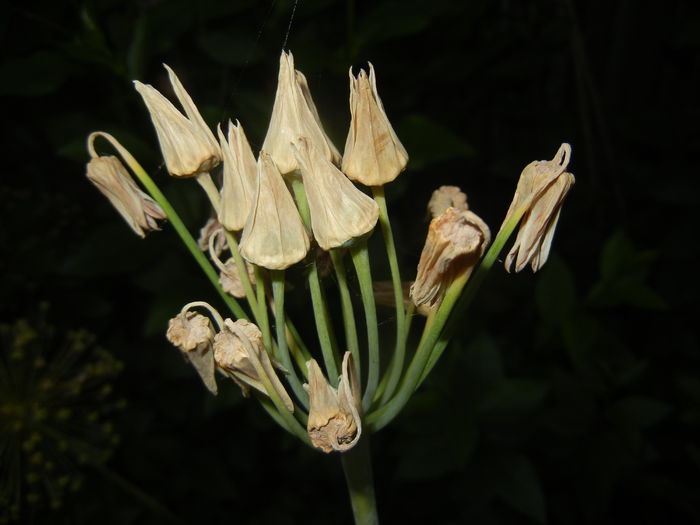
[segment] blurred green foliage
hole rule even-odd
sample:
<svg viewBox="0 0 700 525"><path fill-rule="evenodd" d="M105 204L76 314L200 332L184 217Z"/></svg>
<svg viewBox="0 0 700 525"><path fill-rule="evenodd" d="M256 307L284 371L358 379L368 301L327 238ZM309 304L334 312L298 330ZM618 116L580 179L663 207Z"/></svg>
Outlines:
<svg viewBox="0 0 700 525"><path fill-rule="evenodd" d="M403 415L372 440L379 508L383 522L511 524L542 523L697 522L700 518L699 447L700 387L697 333L693 213L697 209L698 75L700 7L692 2L651 3L560 0L538 2L301 0L293 1L73 0L2 5L0 73L6 137L0 186L0 304L4 323L27 317L41 301L49 300L56 326L85 326L127 366L113 388L130 403L113 421L122 441L107 465L112 475L88 470L83 495L52 514L51 523L299 523L350 523L350 509L337 459L303 449L230 385L213 399L162 336L166 320L189 299L218 301L169 228L142 241L134 236L83 177L86 134L99 128L113 133L148 168L195 232L209 212L191 183L166 179L151 125L130 80L139 79L167 92L162 62L173 66L210 123L238 117L256 149L263 141L274 95L278 57L283 44L294 52L297 67L305 73L326 128L341 148L347 129L347 67L374 63L383 102L412 158L409 169L387 188L404 273L415 266L425 234L424 205L435 186L456 183L468 193L471 207L496 230L509 203L520 170L531 160L549 158L562 140L573 144L576 184L563 210L551 259L540 274L507 275L496 267L453 343Z"/></svg>

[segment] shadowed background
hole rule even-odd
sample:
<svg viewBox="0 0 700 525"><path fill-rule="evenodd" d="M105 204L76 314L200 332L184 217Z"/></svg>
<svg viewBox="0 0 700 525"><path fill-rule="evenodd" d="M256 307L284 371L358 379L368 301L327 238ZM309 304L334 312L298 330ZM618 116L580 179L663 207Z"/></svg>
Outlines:
<svg viewBox="0 0 700 525"><path fill-rule="evenodd" d="M236 385L221 381L219 398L212 397L164 337L166 323L186 301L202 299L224 308L169 226L141 241L84 178L85 138L93 129L111 132L142 162L196 234L210 212L194 182L167 179L148 114L130 81L138 79L170 94L162 62L173 67L210 124L239 118L255 150L263 143L275 91L281 47L293 51L297 68L304 72L328 134L342 151L349 121L347 69L373 63L386 110L411 158L408 169L386 188L404 280L412 280L427 228L425 206L433 189L443 184L458 184L468 195L471 208L497 231L523 167L533 160L550 159L564 140L572 144L576 183L565 204L549 262L539 274L508 275L497 265L437 368L397 420L372 439L380 518L384 522L510 524L546 523L691 522L700 520L699 489L700 364L693 306L699 289L690 268L695 235L690 212L698 206L696 175L700 7L692 2L574 1L298 1L110 1L2 4L0 83L5 133L0 199L2 353L10 372L17 343L8 327L25 318L50 356L65 332L84 329L124 367L107 382L111 408L96 416L109 438L86 431L83 445L107 438L102 453L81 463L70 455L66 469L83 482L60 496L60 507L51 510L45 485L37 502L24 504L22 522L130 524L183 523L351 523L351 513L338 458L308 450L275 426L255 402L242 399ZM297 284L291 309L311 344L315 340L304 285ZM4 447L0 475L9 476L29 453ZM73 411L100 412L101 400L89 397ZM390 278L377 244L375 278ZM22 399L38 399L42 385L30 381ZM49 446L37 465L67 456ZM0 432L11 432L12 413L0 411ZM388 309L382 327L390 341L394 329Z"/></svg>

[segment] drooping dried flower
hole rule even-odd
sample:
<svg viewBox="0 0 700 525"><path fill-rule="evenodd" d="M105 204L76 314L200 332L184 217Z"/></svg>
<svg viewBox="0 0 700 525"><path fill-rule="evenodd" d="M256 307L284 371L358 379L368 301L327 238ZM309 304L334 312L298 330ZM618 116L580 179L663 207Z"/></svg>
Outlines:
<svg viewBox="0 0 700 525"><path fill-rule="evenodd" d="M369 67L370 71L369 76L361 69L356 79L350 68L350 99L351 121L343 155L342 170L350 179L368 186L380 186L392 181L405 169L408 161L408 154L398 138L386 115L382 102L377 91L374 69L370 62Z"/></svg>
<svg viewBox="0 0 700 525"><path fill-rule="evenodd" d="M225 270L220 271L219 278L219 283L224 291L237 298L244 298L246 295L234 258L229 258L224 266ZM256 282L254 267L248 263L245 263L249 280L253 286Z"/></svg>
<svg viewBox="0 0 700 525"><path fill-rule="evenodd" d="M226 236L222 235L223 227L217 218L211 216L200 230L198 241L198 245L202 251L208 251L209 249L210 238L216 235L213 245L216 257L217 255L218 257L227 246Z"/></svg>
<svg viewBox="0 0 700 525"><path fill-rule="evenodd" d="M172 103L153 87L134 80L135 88L141 95L146 105L155 128L168 172L175 177L189 177L210 171L220 163L221 155L218 143L190 97L171 68L164 64L176 96L185 111L185 117Z"/></svg>
<svg viewBox="0 0 700 525"><path fill-rule="evenodd" d="M295 141L300 137L305 137L318 148L326 159L337 164L340 162L340 154L325 133L310 93L306 79L302 73L294 70L294 61L291 53L282 52L280 59L280 65L277 90L270 123L262 148L270 154L279 171L283 174L291 172L299 168L297 161L290 147L290 143Z"/></svg>
<svg viewBox="0 0 700 525"><path fill-rule="evenodd" d="M313 445L327 453L334 451L344 452L352 448L360 438L362 430L362 425L359 410L361 401L359 387L351 355L349 351L344 354L342 372L337 389L330 386L317 362L312 359L307 362L309 384L303 385L309 394L309 416L307 426L307 430Z"/></svg>
<svg viewBox="0 0 700 525"><path fill-rule="evenodd" d="M529 262L533 271L538 271L545 263L549 254L554 233L564 199L575 181L573 174L566 172L571 156L571 146L564 142L552 160L546 161L535 161L526 166L520 176L514 197L504 221L504 225L518 209L525 206L526 210L521 220L519 230L513 246L505 259L505 268L509 273L515 260L515 271L520 272Z"/></svg>
<svg viewBox="0 0 700 525"><path fill-rule="evenodd" d="M265 152L261 150L257 167L257 188L253 207L243 231L239 248L242 256L250 262L268 269L285 269L304 258L310 247L309 238L293 199L271 157Z"/></svg>
<svg viewBox="0 0 700 525"><path fill-rule="evenodd" d="M428 211L433 219L443 213L449 206L462 211L468 210L467 195L461 191L460 187L454 186L442 186L433 192L428 204Z"/></svg>
<svg viewBox="0 0 700 525"><path fill-rule="evenodd" d="M314 237L322 249L327 250L339 247L354 238L362 236L373 229L378 219L378 206L375 201L357 188L347 177L322 155L320 151L306 138L300 137L292 146L299 164L308 201Z"/></svg>
<svg viewBox="0 0 700 525"><path fill-rule="evenodd" d="M470 211L462 211L449 207L440 215L431 221L427 238L419 262L416 279L410 290L410 295L416 307L438 308L447 288L458 275L471 272L490 242L490 229L477 215Z"/></svg>
<svg viewBox="0 0 700 525"><path fill-rule="evenodd" d="M145 238L145 232L160 229L156 220L167 219L166 215L157 203L142 191L138 187L127 170L118 158L111 156L98 156L91 159L87 165L87 177L111 203L137 235Z"/></svg>
<svg viewBox="0 0 700 525"><path fill-rule="evenodd" d="M166 337L172 344L180 349L184 356L193 366L210 392L217 394L218 390L215 378L215 370L214 353L212 348L215 332L208 317L191 311L185 311L170 319Z"/></svg>
<svg viewBox="0 0 700 525"><path fill-rule="evenodd" d="M221 148L223 161L223 179L219 217L220 222L230 231L242 231L252 206L255 195L256 169L256 160L241 125L237 122L235 126L229 119L227 138L223 135L220 126L217 130Z"/></svg>
<svg viewBox="0 0 700 525"><path fill-rule="evenodd" d="M223 330L214 337L214 358L218 366L241 387L245 397L249 395L249 386L266 395L268 395L255 364L259 362L264 373L271 383L275 391L290 412L294 411L293 403L276 374L271 360L265 349L259 328L254 324L242 319L235 321L226 318Z"/></svg>

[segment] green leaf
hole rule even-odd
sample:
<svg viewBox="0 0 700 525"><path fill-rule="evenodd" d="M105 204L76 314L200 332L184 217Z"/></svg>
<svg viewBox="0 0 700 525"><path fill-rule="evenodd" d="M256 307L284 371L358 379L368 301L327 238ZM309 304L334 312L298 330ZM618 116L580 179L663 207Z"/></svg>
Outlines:
<svg viewBox="0 0 700 525"><path fill-rule="evenodd" d="M544 381L529 379L508 379L497 384L486 396L480 406L480 413L489 418L507 419L524 417L537 407L543 400L549 389L549 385Z"/></svg>
<svg viewBox="0 0 700 525"><path fill-rule="evenodd" d="M539 477L531 461L523 455L510 457L500 466L504 469L497 474L496 492L508 505L539 523L545 523L547 518L546 504L544 494Z"/></svg>
<svg viewBox="0 0 700 525"><path fill-rule="evenodd" d="M4 79L0 84L0 96L14 95L23 96L44 96L57 90L66 81L72 70L63 55L49 51L39 51L31 55L20 58L12 58L4 61L0 66L0 78Z"/></svg>
<svg viewBox="0 0 700 525"><path fill-rule="evenodd" d="M559 325L569 317L576 303L576 296L573 278L567 266L557 257L553 255L540 273L535 292L535 300L541 317L547 322Z"/></svg>
<svg viewBox="0 0 700 525"><path fill-rule="evenodd" d="M420 169L428 165L447 160L458 158L466 158L474 155L475 151L472 145L450 130L438 123L433 121L422 115L412 114L403 118L396 127L397 135L410 154L410 165L412 169Z"/></svg>

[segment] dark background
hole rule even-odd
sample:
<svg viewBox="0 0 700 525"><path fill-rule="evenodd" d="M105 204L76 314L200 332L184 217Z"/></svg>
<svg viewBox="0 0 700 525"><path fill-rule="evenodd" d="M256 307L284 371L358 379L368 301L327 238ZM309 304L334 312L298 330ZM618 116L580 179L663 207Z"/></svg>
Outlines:
<svg viewBox="0 0 700 525"><path fill-rule="evenodd" d="M299 0L296 10L290 1L111 1L2 3L0 85L4 133L0 195L0 317L4 325L44 315L55 332L83 328L125 366L113 384L113 395L126 405L104 414L121 440L109 447L109 458L70 467L86 481L54 511L42 503L24 504L22 521L41 523L170 523L166 509L186 523L351 523L351 514L338 457L315 453L278 429L254 401L243 400L234 384L220 382L221 396L213 399L163 336L166 322L186 301L205 298L224 308L169 227L142 240L135 236L84 177L85 139L90 130L105 130L119 138L154 176L195 234L209 213L193 182L167 179L150 122L131 80L139 79L169 93L162 61L174 68L210 124L238 117L255 149L262 144L273 102L280 49L286 45L307 77L323 122L341 151L349 123L347 68L374 64L384 105L411 157L408 169L387 190L404 276L411 279L425 235L424 207L434 187L455 183L468 193L471 207L496 231L508 206L521 169L530 161L551 158L563 140L572 143L576 183L563 209L550 261L539 274L508 275L496 266L441 362L401 416L372 439L380 517L384 523L573 524L700 522L700 389L695 275L697 184L700 3L689 1L374 1ZM309 317L297 314L296 320L313 340ZM7 474L10 454L4 453L0 476ZM381 262L374 276L389 278ZM385 332L393 331L388 310Z"/></svg>

